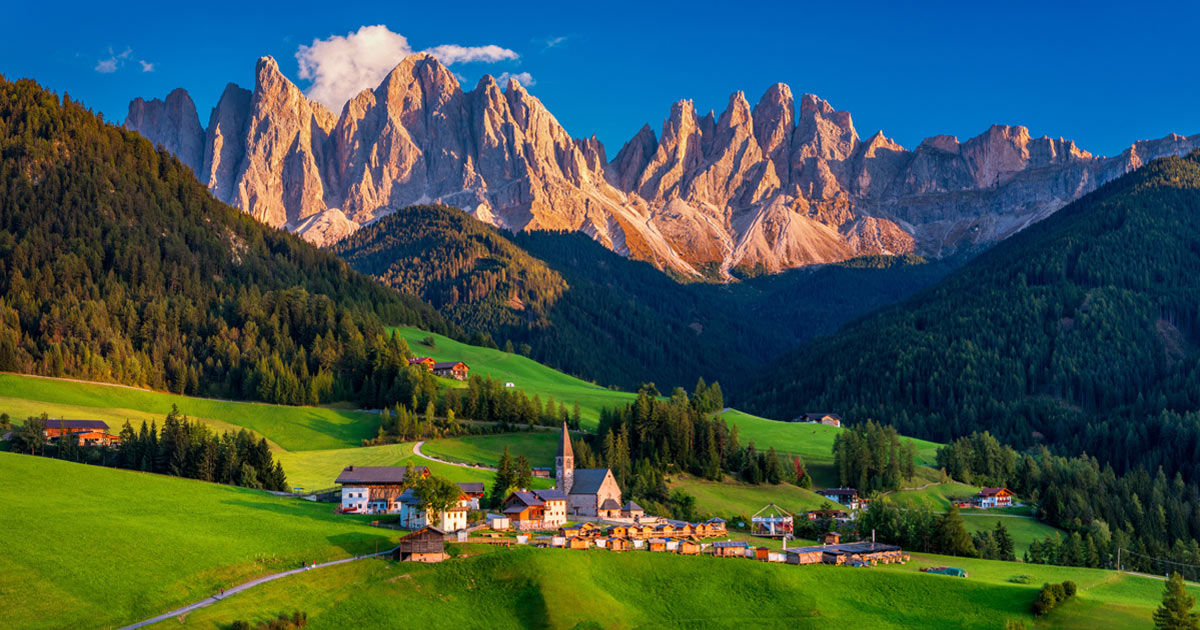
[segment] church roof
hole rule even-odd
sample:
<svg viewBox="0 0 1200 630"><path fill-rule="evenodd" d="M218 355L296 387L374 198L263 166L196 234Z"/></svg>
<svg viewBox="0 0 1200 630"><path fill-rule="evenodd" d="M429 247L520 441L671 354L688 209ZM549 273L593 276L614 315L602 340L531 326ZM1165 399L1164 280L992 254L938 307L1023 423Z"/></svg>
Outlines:
<svg viewBox="0 0 1200 630"><path fill-rule="evenodd" d="M575 469L573 479L570 490L570 494L574 495L579 494L597 494L610 470L606 468L600 469Z"/></svg>
<svg viewBox="0 0 1200 630"><path fill-rule="evenodd" d="M559 457L573 457L573 450L566 422L564 422L560 439L559 448Z"/></svg>

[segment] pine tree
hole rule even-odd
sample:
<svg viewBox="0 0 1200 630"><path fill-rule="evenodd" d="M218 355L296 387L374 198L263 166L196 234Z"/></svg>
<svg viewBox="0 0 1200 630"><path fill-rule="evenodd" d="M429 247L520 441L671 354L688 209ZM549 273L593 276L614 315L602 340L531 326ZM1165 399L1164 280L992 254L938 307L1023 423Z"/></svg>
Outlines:
<svg viewBox="0 0 1200 630"><path fill-rule="evenodd" d="M1192 611L1196 601L1195 597L1187 593L1182 576L1176 572L1171 574L1165 586L1162 604L1153 614L1156 630L1200 630L1200 615Z"/></svg>
<svg viewBox="0 0 1200 630"><path fill-rule="evenodd" d="M1000 521L997 521L996 527L993 533L993 537L995 541L999 560L1015 561L1014 542L1010 534Z"/></svg>
<svg viewBox="0 0 1200 630"><path fill-rule="evenodd" d="M508 491L516 482L513 466L513 462L509 452L508 446L506 445L498 464L497 471L493 483L490 498L490 504L494 507L499 507L507 496Z"/></svg>
<svg viewBox="0 0 1200 630"><path fill-rule="evenodd" d="M964 522L957 506L951 504L937 524L934 535L934 543L940 553L972 557L976 555L976 550L972 542L971 536L966 530Z"/></svg>

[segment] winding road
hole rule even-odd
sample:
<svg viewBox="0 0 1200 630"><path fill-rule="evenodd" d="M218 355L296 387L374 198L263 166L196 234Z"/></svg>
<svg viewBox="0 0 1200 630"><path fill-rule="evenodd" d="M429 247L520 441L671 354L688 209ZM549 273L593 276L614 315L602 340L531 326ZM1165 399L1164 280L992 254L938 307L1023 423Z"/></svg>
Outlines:
<svg viewBox="0 0 1200 630"><path fill-rule="evenodd" d="M186 606L134 624L124 626L119 630L132 630L155 624L165 620L187 614L193 611L210 605L258 585L292 575L312 570L346 563L392 553L395 548L384 551L326 562L261 577L224 590L221 594L215 595Z"/></svg>
<svg viewBox="0 0 1200 630"><path fill-rule="evenodd" d="M426 441L422 440L415 443L413 447L413 453L418 457L444 464L454 466L478 470L482 470L496 472L497 468L473 464L466 464L451 461L428 455L422 452L421 448Z"/></svg>

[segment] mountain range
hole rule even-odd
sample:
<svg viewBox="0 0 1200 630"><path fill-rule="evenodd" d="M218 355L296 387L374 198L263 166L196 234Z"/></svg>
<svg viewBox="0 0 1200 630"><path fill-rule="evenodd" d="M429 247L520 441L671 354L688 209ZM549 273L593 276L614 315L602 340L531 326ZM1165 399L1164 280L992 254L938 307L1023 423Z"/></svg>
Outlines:
<svg viewBox="0 0 1200 630"><path fill-rule="evenodd" d="M484 222L511 230L579 230L620 254L647 261L683 276L718 278L845 260L863 254L945 255L994 243L1049 215L1067 203L1150 160L1200 147L1200 135L1137 142L1113 158L1093 156L1066 139L1033 138L1025 127L996 125L964 143L951 136L933 136L909 151L878 132L863 140L849 115L810 93L796 101L788 85L775 84L752 106L741 91L731 95L724 112L701 114L690 100L676 101L658 134L647 124L611 158L597 138L573 138L539 100L513 79L503 88L485 75L471 91L464 91L455 75L430 54L416 54L401 61L377 88L360 91L337 114L303 94L268 56L258 61L253 92L229 83L203 128L191 97L181 88L160 99L132 101L125 125L177 155L218 198L273 226L285 227L320 245L332 244L358 228L410 204L436 202L458 207Z"/></svg>

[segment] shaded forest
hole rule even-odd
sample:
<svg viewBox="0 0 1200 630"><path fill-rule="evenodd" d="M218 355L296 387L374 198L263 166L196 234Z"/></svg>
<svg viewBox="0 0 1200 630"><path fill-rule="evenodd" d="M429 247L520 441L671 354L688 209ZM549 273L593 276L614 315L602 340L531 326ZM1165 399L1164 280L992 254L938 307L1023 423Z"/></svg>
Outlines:
<svg viewBox="0 0 1200 630"><path fill-rule="evenodd" d="M349 399L372 407L387 403L405 365L397 344L385 335L384 324L408 324L458 336L459 332L422 301L379 285L332 255L216 201L180 162L136 134L112 126L65 95L61 100L31 81L10 82L0 79L0 370L109 381L188 394L300 404Z"/></svg>

